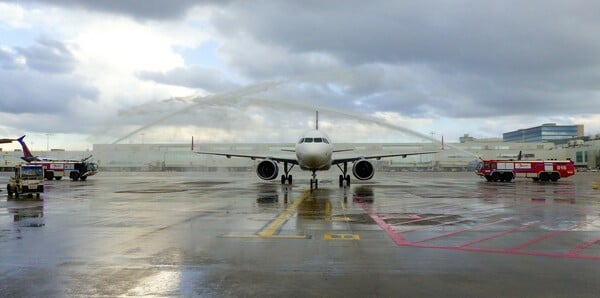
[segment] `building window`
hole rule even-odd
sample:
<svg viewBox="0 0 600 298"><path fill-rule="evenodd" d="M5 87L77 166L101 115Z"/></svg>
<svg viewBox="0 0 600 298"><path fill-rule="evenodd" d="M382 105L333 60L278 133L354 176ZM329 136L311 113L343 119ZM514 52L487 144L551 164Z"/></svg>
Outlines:
<svg viewBox="0 0 600 298"><path fill-rule="evenodd" d="M583 152L581 151L577 151L576 154L576 163L583 163Z"/></svg>

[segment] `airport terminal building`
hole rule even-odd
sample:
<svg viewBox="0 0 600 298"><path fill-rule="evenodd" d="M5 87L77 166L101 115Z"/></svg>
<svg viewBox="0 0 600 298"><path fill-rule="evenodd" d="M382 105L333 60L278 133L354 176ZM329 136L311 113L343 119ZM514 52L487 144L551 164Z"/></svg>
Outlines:
<svg viewBox="0 0 600 298"><path fill-rule="evenodd" d="M578 138L582 138L584 135L584 125L557 125L554 123L547 123L540 126L532 127L509 132L503 134L503 142L551 142L557 145L564 144L571 140Z"/></svg>
<svg viewBox="0 0 600 298"><path fill-rule="evenodd" d="M336 158L360 155L379 155L425 151L438 151L433 154L386 158L371 161L379 170L398 171L464 171L473 169L480 159L516 159L521 151L524 160L544 159L573 160L579 169L600 169L600 135L583 140L583 125L567 125L545 124L540 126L505 133L502 139L476 139L467 135L460 138L460 143L451 143L444 145L440 143L337 143L334 149L354 149L353 151L336 153ZM58 159L81 159L93 155L92 161L97 163L101 171L254 171L256 165L259 161L246 158L228 158L221 156L195 154L189 144L93 144L93 151L71 151L57 150L32 152L36 155ZM296 144L288 143L209 143L195 145L205 151L252 155L261 155L279 157L294 157L294 153L281 151L284 149L293 149ZM0 170L12 170L13 166L21 162L22 151L3 151L0 146Z"/></svg>
<svg viewBox="0 0 600 298"><path fill-rule="evenodd" d="M337 153L336 157L342 158L346 156L388 154L421 151L439 151L433 154L409 156L405 158L399 157L385 158L372 161L379 170L400 171L463 171L470 170L479 162L479 157L483 159L516 159L521 150L524 159L565 159L570 158L576 161L580 167L588 167L588 162L597 162L590 157L600 154L600 141L595 148L589 147L556 148L553 143L517 143L497 141L474 141L463 143L450 143L441 148L441 144L425 143L344 143L336 144L336 149L354 148L354 151ZM246 158L228 158L220 156L194 154L188 144L94 144L94 158L103 170L139 170L144 171L181 170L214 171L221 169L237 171L253 171L259 161ZM293 158L294 154L280 150L294 148L294 143L276 143L262 144L242 143L236 144L224 143L222 144L196 144L204 151L262 155Z"/></svg>
<svg viewBox="0 0 600 298"><path fill-rule="evenodd" d="M462 143L450 143L441 148L441 144L433 143L344 143L336 144L336 149L354 148L354 151L337 153L337 157L361 155L388 154L421 151L439 151L434 154L387 158L372 161L379 170L400 171L463 171L472 169L477 163L480 157L484 159L516 159L521 150L524 159L573 159L579 168L600 168L600 140L594 140L571 146L558 147L549 142L533 142L521 143L489 140L485 141L475 140ZM245 158L228 158L221 156L202 155L194 153L188 144L94 144L91 151L34 152L35 155L66 159L81 159L91 155L102 171L252 171L259 161ZM245 154L254 154L283 157L294 157L293 153L280 150L294 148L292 143L214 143L195 145L205 151ZM0 166L10 168L21 161L22 151L0 152Z"/></svg>

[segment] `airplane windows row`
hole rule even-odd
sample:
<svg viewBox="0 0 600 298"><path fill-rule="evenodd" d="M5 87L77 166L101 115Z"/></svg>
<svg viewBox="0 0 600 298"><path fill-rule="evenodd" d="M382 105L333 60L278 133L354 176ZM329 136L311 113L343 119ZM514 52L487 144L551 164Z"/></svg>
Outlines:
<svg viewBox="0 0 600 298"><path fill-rule="evenodd" d="M301 140L300 138L299 144L302 143L323 143L321 142L329 144L329 141L325 138L302 138Z"/></svg>

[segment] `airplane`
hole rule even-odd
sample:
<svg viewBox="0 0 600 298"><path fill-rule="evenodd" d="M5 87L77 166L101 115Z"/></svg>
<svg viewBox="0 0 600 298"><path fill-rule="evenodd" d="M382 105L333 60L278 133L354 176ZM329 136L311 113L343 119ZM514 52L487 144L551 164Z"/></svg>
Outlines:
<svg viewBox="0 0 600 298"><path fill-rule="evenodd" d="M28 147L25 143L23 139L24 139L26 135L24 135L15 140L21 144L21 145L23 153L24 156L20 158L26 162L43 161L57 161L78 162L84 162L92 157L92 155L89 156L81 160L67 159L69 160L58 160L50 158L34 156L31 152Z"/></svg>
<svg viewBox="0 0 600 298"><path fill-rule="evenodd" d="M230 153L199 151L194 152L198 154L224 156L228 158L235 157L249 158L253 160L257 159L262 160L257 166L256 172L259 177L264 180L272 180L277 178L279 170L278 164L283 163L284 172L281 176L281 184L292 184L292 175L289 174L292 168L297 165L303 170L312 171L312 177L310 181L310 189L318 188L318 181L316 177L316 172L329 170L333 164L338 167L342 173L339 176L339 186L350 185L351 181L348 172L348 163L353 163L352 172L355 177L360 180L368 180L372 178L374 174L374 167L369 160L400 156L404 158L410 155L432 154L438 151L410 152L393 154L373 155L338 158L334 158L332 154L347 151L351 151L354 149L342 149L334 150L331 140L327 134L319 130L318 123L318 110L316 116L315 129L307 132L300 137L294 149L281 149L284 151L295 153L296 158L288 158L260 155L247 155Z"/></svg>

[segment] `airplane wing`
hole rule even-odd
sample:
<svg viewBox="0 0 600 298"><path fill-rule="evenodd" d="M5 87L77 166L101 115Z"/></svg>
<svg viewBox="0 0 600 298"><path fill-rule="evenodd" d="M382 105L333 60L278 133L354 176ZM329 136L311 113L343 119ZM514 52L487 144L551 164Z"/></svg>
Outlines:
<svg viewBox="0 0 600 298"><path fill-rule="evenodd" d="M227 153L213 152L195 151L194 153L207 155L211 155L224 156L228 158L234 157L249 158L253 160L260 159L267 159L272 160L278 162L286 162L292 164L298 165L298 161L294 158L295 159L289 158L285 158L268 156L252 155L235 154Z"/></svg>
<svg viewBox="0 0 600 298"><path fill-rule="evenodd" d="M0 144L3 143L10 143L16 140L17 139L11 139L4 138L0 139Z"/></svg>
<svg viewBox="0 0 600 298"><path fill-rule="evenodd" d="M391 154L377 155L363 156L346 158L334 159L331 164L338 164L346 162L352 162L363 159L375 159L380 160L378 159L384 158L395 157L400 156L404 158L411 155L416 155L431 154L438 153L438 151L426 151L422 152L411 152L403 153Z"/></svg>

